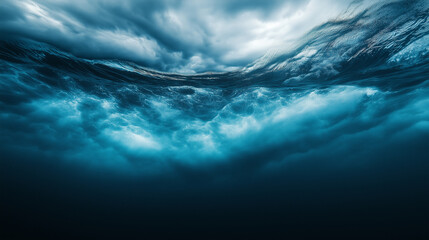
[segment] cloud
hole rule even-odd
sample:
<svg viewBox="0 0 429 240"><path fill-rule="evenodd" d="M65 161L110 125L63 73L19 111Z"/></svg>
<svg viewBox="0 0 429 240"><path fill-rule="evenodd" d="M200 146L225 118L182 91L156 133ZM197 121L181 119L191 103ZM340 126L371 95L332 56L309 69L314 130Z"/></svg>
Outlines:
<svg viewBox="0 0 429 240"><path fill-rule="evenodd" d="M71 3L67 1L8 1L4 2L0 8L4 20L0 29L4 38L23 37L45 42L61 48L78 56L92 59L97 58L108 59L115 58L137 62L145 66L164 71L183 72L223 71L236 69L245 66L272 49L276 49L299 37L316 25L335 17L349 5L351 1L272 1L268 3L259 0L241 1L135 1L131 0L121 1L90 1L82 0Z"/></svg>

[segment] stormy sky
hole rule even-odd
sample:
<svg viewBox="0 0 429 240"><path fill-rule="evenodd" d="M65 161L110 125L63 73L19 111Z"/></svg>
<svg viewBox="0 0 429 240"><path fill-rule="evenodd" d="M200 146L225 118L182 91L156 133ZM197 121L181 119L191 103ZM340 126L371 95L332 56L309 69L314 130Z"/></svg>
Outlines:
<svg viewBox="0 0 429 240"><path fill-rule="evenodd" d="M33 1L29 0L20 1L4 0L0 7L1 24L0 31L3 38L11 38L24 37L48 43L81 57L91 58L130 60L151 68L163 71L187 73L210 71L229 71L245 66L268 52L283 48L317 25L334 18L347 9L352 1L326 0L322 1L308 0L266 1L262 0L234 1L206 1L190 0L186 1L158 0L141 1L127 0L123 1L103 0L56 1L52 0Z"/></svg>

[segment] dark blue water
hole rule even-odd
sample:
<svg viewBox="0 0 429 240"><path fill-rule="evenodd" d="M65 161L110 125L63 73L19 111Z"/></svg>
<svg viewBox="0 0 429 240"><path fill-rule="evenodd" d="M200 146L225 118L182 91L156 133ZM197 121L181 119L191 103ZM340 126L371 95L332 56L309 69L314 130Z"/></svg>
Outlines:
<svg viewBox="0 0 429 240"><path fill-rule="evenodd" d="M265 56L239 71L226 73L207 73L192 75L156 72L130 62L115 60L92 60L79 58L52 46L29 39L13 40L5 39L0 42L0 170L2 233L5 237L93 237L114 238L157 234L161 237L203 234L204 238L267 236L275 235L307 237L328 236L332 237L426 239L429 233L429 47L428 3L424 1L403 1L375 6L350 17L328 22L314 29L287 51Z"/></svg>

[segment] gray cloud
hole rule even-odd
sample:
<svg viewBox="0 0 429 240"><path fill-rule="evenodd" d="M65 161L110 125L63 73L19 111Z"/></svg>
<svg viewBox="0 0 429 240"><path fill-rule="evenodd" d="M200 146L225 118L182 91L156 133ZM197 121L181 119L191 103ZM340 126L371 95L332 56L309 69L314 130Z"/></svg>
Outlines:
<svg viewBox="0 0 429 240"><path fill-rule="evenodd" d="M115 58L133 61L159 70L177 72L198 72L210 70L221 71L243 67L264 54L269 50L282 47L290 41L297 38L313 27L331 18L335 17L349 5L350 1L337 1L333 0L319 1L258 1L194 1L105 1L32 1L5 1L0 8L3 23L0 30L5 37L24 37L52 44L78 56L89 58Z"/></svg>

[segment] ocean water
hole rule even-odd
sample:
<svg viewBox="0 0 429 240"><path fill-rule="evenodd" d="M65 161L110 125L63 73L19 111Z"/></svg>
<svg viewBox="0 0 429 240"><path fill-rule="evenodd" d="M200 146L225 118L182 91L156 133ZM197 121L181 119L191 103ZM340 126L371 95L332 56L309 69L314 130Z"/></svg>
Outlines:
<svg viewBox="0 0 429 240"><path fill-rule="evenodd" d="M268 236L272 233L305 237L328 235L347 237L400 237L404 239L428 238L429 218L429 9L426 1L401 1L380 5L339 17L314 29L286 50L267 55L238 71L223 73L206 73L191 75L157 72L132 63L118 60L94 60L79 58L47 44L31 40L1 40L0 45L0 104L1 204L5 236L33 234L47 237L70 236L75 238L85 236L112 237L143 236L147 234L174 236L197 233L214 238L220 233L230 236Z"/></svg>

